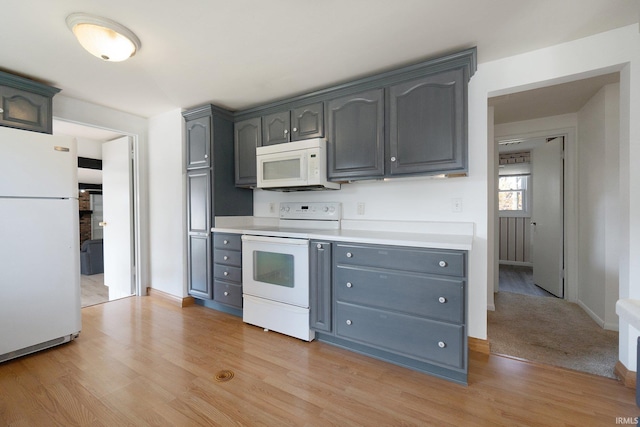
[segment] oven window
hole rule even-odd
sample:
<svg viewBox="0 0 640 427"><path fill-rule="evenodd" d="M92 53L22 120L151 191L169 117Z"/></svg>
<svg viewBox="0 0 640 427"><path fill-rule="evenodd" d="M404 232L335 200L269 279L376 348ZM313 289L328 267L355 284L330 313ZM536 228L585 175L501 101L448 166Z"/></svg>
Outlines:
<svg viewBox="0 0 640 427"><path fill-rule="evenodd" d="M300 158L296 158L292 159L275 161L265 161L263 164L263 181L283 179L300 179L300 172L301 168L300 164L301 160Z"/></svg>
<svg viewBox="0 0 640 427"><path fill-rule="evenodd" d="M254 280L259 282L268 283L275 285L292 288L294 287L294 256L289 254L276 253L272 252L254 251Z"/></svg>

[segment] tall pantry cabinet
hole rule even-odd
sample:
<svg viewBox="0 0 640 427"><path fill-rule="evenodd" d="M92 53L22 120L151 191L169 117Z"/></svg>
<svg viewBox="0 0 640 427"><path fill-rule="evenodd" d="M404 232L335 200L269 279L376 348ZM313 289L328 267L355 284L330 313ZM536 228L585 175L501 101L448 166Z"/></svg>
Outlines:
<svg viewBox="0 0 640 427"><path fill-rule="evenodd" d="M212 244L213 239L211 229L215 224L215 216L253 216L253 192L249 189L235 187L234 136L233 116L230 112L209 104L182 112L185 122L186 165L187 233L187 251L188 291L190 295L203 299L213 299Z"/></svg>

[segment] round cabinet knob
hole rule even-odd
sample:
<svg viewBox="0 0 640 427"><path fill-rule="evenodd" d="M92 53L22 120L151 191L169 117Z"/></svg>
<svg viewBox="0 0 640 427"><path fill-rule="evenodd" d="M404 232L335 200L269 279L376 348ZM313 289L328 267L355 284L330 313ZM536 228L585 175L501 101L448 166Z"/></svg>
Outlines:
<svg viewBox="0 0 640 427"><path fill-rule="evenodd" d="M322 245L321 244L317 244L317 249L322 249Z"/></svg>
<svg viewBox="0 0 640 427"><path fill-rule="evenodd" d="M208 154L205 154L204 157L206 159L208 159L209 155L208 157Z"/></svg>
<svg viewBox="0 0 640 427"><path fill-rule="evenodd" d="M347 288L352 288L352 286L353 286L351 282L347 282L346 285Z"/></svg>
<svg viewBox="0 0 640 427"><path fill-rule="evenodd" d="M353 254L349 252L345 255L349 258L352 258L353 256Z"/></svg>
<svg viewBox="0 0 640 427"><path fill-rule="evenodd" d="M444 348L446 347L446 343L442 341L439 341L438 344L439 348Z"/></svg>
<svg viewBox="0 0 640 427"><path fill-rule="evenodd" d="M3 113L4 111L4 109L2 108L0 108L0 113Z"/></svg>
<svg viewBox="0 0 640 427"><path fill-rule="evenodd" d="M348 325L352 325L352 321L350 320L346 320L346 324Z"/></svg>
<svg viewBox="0 0 640 427"><path fill-rule="evenodd" d="M448 265L447 262L443 261L440 261L439 264L440 267L446 267Z"/></svg>
<svg viewBox="0 0 640 427"><path fill-rule="evenodd" d="M223 274L225 275L223 276L228 276L229 274L228 270L227 272L226 270Z"/></svg>
<svg viewBox="0 0 640 427"><path fill-rule="evenodd" d="M441 296L441 297L438 298L439 303L443 304L447 302L446 298Z"/></svg>
<svg viewBox="0 0 640 427"><path fill-rule="evenodd" d="M228 260L229 258L229 257L225 255L223 258L224 260Z"/></svg>
<svg viewBox="0 0 640 427"><path fill-rule="evenodd" d="M287 133L288 135L288 131L286 128L284 131L285 136Z"/></svg>
<svg viewBox="0 0 640 427"><path fill-rule="evenodd" d="M297 132L298 129L295 127L291 130L293 130L293 132Z"/></svg>
<svg viewBox="0 0 640 427"><path fill-rule="evenodd" d="M229 292L225 291L224 294L224 296L228 296L229 294Z"/></svg>
<svg viewBox="0 0 640 427"><path fill-rule="evenodd" d="M223 244L227 245L229 243L228 240L224 240L223 243Z"/></svg>
<svg viewBox="0 0 640 427"><path fill-rule="evenodd" d="M396 160L396 156L395 158L394 156L390 158L391 162L395 162Z"/></svg>

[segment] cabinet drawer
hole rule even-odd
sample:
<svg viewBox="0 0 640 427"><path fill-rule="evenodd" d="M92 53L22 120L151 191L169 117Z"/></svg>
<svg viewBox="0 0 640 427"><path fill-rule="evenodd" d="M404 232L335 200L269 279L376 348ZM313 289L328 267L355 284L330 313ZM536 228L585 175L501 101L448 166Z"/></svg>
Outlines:
<svg viewBox="0 0 640 427"><path fill-rule="evenodd" d="M241 251L235 251L219 249L214 249L214 262L220 264L228 265L237 267L241 267Z"/></svg>
<svg viewBox="0 0 640 427"><path fill-rule="evenodd" d="M336 306L336 334L341 337L357 341L361 343L413 358L427 360L451 367L464 368L464 327L460 325L453 325L376 309L338 302Z"/></svg>
<svg viewBox="0 0 640 427"><path fill-rule="evenodd" d="M237 267L228 266L215 263L214 266L214 278L239 283L241 283L242 279L242 269Z"/></svg>
<svg viewBox="0 0 640 427"><path fill-rule="evenodd" d="M464 323L464 282L459 279L452 279L421 275L387 272L383 272L355 267L338 266L334 271L335 294L338 301L347 302L381 308L456 323Z"/></svg>
<svg viewBox="0 0 640 427"><path fill-rule="evenodd" d="M214 247L217 249L235 250L237 251L241 250L241 234L228 234L214 233Z"/></svg>
<svg viewBox="0 0 640 427"><path fill-rule="evenodd" d="M221 303L237 307L242 307L242 289L241 285L223 282L216 280L214 282L214 300Z"/></svg>
<svg viewBox="0 0 640 427"><path fill-rule="evenodd" d="M404 271L465 277L465 253L457 251L437 250L413 248L382 246L372 245L373 246L337 244L334 254L336 264L353 265L390 269Z"/></svg>

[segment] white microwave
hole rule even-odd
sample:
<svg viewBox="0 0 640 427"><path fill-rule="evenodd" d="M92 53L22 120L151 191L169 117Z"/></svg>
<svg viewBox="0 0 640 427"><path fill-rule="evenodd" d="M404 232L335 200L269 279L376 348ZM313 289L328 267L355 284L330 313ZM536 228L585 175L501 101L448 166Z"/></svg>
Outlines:
<svg viewBox="0 0 640 427"><path fill-rule="evenodd" d="M326 140L322 138L315 138L306 140L278 144L256 148L257 176L257 188L281 191L294 191L340 189L340 184L327 181L327 157Z"/></svg>

